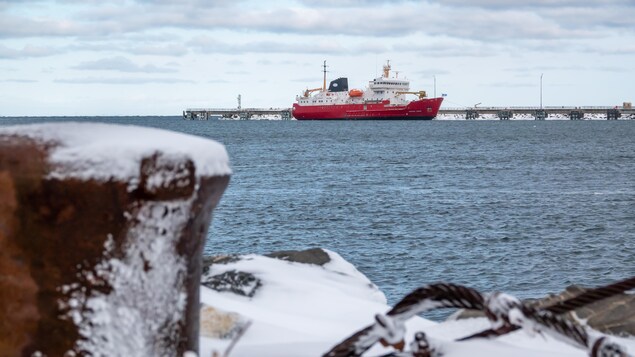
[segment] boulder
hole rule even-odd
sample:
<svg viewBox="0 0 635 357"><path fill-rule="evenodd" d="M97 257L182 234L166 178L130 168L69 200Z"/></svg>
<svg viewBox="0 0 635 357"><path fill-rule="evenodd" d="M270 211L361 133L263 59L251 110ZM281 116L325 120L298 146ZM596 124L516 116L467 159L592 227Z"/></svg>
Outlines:
<svg viewBox="0 0 635 357"><path fill-rule="evenodd" d="M255 277L253 274L234 270L230 270L216 275L204 274L201 280L201 284L213 290L221 292L231 292L238 295L249 297L253 297L258 289L262 286L261 280Z"/></svg>
<svg viewBox="0 0 635 357"><path fill-rule="evenodd" d="M237 313L225 311L203 304L201 304L200 319L200 335L205 337L224 340L230 340L236 338L243 330L247 328L249 324L249 320Z"/></svg>
<svg viewBox="0 0 635 357"><path fill-rule="evenodd" d="M592 328L603 333L621 336L635 336L635 295L631 294L618 294L618 295L599 301L577 309L572 312L564 316L571 319L579 319L584 321ZM532 299L526 301L538 307L550 306L556 303L576 296L588 290L582 286L572 285L559 294L553 294L540 299ZM468 310L460 310L447 319L460 319L485 316L480 311Z"/></svg>
<svg viewBox="0 0 635 357"><path fill-rule="evenodd" d="M200 138L156 129L101 124L66 123L17 126L0 128L0 337L0 356L130 355L174 356L198 349L201 254L213 210L228 183L230 171L226 152L220 144Z"/></svg>
<svg viewBox="0 0 635 357"><path fill-rule="evenodd" d="M203 257L202 262L202 267L203 278L209 273L210 269L213 264L226 264L239 261L241 256L235 255L222 255L220 256L209 256Z"/></svg>
<svg viewBox="0 0 635 357"><path fill-rule="evenodd" d="M331 260L329 256L323 249L319 248L313 248L299 251L294 250L282 251L273 252L265 255L266 256L283 260L300 263L309 264L319 265L321 266L327 263Z"/></svg>
<svg viewBox="0 0 635 357"><path fill-rule="evenodd" d="M576 317L583 320L594 329L604 333L621 336L635 336L635 295L631 294L619 294L614 296L577 309L574 312ZM545 300L554 301L560 301L580 294L586 291L584 287L572 285L559 294L547 297Z"/></svg>
<svg viewBox="0 0 635 357"><path fill-rule="evenodd" d="M203 258L203 263L201 284L213 290L221 292L230 292L241 296L250 297L254 297L259 289L263 285L262 281L250 273L234 270L225 271L219 274L213 274L212 270L212 266L218 264L222 265L237 262L241 260L243 256L237 255L222 255L220 256L211 256ZM268 257L297 263L310 264L322 266L331 260L328 254L319 247L300 251L282 251L274 252L264 255Z"/></svg>

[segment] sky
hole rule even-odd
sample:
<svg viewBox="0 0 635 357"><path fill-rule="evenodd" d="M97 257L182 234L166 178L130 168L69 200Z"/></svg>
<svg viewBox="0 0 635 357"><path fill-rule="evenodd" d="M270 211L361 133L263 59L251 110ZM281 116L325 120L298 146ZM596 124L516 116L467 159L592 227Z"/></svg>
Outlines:
<svg viewBox="0 0 635 357"><path fill-rule="evenodd" d="M243 107L289 107L303 90L322 86L322 61L328 61L328 79L348 77L350 87L364 89L372 78L380 74L384 61L389 60L393 70L411 81L411 90L426 90L429 95L447 94L443 107L484 106L539 106L542 94L543 106L612 106L635 101L635 0L430 0L426 1L388 0L255 1L243 0L0 0L0 116L97 115L179 115L187 108L235 108L240 93Z"/></svg>

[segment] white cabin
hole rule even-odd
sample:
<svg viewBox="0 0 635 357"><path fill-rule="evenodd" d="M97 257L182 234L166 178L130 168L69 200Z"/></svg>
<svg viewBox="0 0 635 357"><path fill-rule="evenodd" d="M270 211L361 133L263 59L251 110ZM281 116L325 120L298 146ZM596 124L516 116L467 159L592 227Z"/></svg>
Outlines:
<svg viewBox="0 0 635 357"><path fill-rule="evenodd" d="M413 97L408 97L409 94L419 94L420 97L425 96L425 92L410 92L410 81L404 78L398 78L398 74L391 78L390 73L391 66L388 61L383 67L383 75L370 81L366 89L362 91L358 89L354 89L348 90L347 78L339 78L331 82L328 90L325 84L322 88L308 89L301 95L296 97L297 103L301 105L326 105L349 104L359 104L389 100L391 105L405 105L412 101ZM312 95L311 92L318 92Z"/></svg>

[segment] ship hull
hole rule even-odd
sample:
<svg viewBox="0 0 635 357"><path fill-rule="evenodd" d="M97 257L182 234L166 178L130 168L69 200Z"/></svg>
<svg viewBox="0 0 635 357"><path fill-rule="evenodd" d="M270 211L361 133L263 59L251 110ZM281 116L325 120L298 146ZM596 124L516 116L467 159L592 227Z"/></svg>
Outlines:
<svg viewBox="0 0 635 357"><path fill-rule="evenodd" d="M444 98L427 98L410 102L406 105L390 105L388 101L372 103L320 105L301 105L297 103L293 103L292 114L298 120L431 120L436 116Z"/></svg>

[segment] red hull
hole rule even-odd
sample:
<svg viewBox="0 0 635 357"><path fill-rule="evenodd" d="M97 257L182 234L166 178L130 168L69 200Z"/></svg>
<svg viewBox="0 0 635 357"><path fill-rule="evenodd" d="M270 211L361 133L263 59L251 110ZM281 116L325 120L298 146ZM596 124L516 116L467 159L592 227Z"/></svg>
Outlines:
<svg viewBox="0 0 635 357"><path fill-rule="evenodd" d="M299 120L375 120L379 119L388 120L429 120L435 118L444 98L427 98L410 102L406 105L390 105L388 100L376 103L356 104L314 105L300 105L297 103L293 103L292 113L295 118Z"/></svg>

